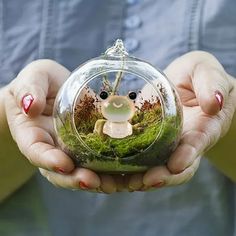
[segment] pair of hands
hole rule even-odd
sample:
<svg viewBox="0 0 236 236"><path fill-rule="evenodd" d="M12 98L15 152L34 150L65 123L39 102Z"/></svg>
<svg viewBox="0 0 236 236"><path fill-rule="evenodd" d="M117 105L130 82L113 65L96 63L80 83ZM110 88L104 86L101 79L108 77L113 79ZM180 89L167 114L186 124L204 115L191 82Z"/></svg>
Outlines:
<svg viewBox="0 0 236 236"><path fill-rule="evenodd" d="M220 138L226 134L230 126L235 110L235 102L231 92L236 89L234 79L226 73L217 59L208 53L196 51L186 54L172 62L166 69L165 73L178 90L183 105L184 121L181 141L166 166L159 166L151 168L145 173L122 175L112 175L97 173L84 168L76 168L70 158L55 145L55 141L52 118L53 105L57 92L70 73L67 69L51 60L42 60L34 61L23 69L16 78L7 87L6 93L5 108L10 131L20 150L32 164L38 167L42 175L46 177L53 185L71 189L80 189L97 192L112 193L118 191L143 191L161 187L181 184L189 181L198 168L202 154L214 145Z"/></svg>

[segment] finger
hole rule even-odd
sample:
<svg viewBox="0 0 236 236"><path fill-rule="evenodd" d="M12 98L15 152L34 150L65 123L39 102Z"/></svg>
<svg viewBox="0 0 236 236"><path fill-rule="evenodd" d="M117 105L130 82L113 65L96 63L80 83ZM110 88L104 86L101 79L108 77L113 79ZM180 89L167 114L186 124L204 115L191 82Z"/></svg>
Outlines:
<svg viewBox="0 0 236 236"><path fill-rule="evenodd" d="M184 183L190 180L196 172L199 166L200 161L200 157L196 158L192 164L192 165L187 168L182 172L178 174L171 174L168 169L164 166L161 166L155 167L151 169L144 175L144 179L143 179L145 186L153 188L158 188L166 186L170 186L179 185Z"/></svg>
<svg viewBox="0 0 236 236"><path fill-rule="evenodd" d="M116 183L114 179L111 175L104 174L100 174L101 185L100 189L101 187L102 192L110 194L116 192Z"/></svg>
<svg viewBox="0 0 236 236"><path fill-rule="evenodd" d="M181 100L184 105L189 105L193 106L200 105L202 109L206 114L213 115L217 114L221 109L224 103L228 98L229 93L233 87L227 75L222 66L214 56L208 53L199 51L195 51L186 54L178 58L174 61L166 68L165 72L167 76L176 87L179 93Z"/></svg>
<svg viewBox="0 0 236 236"><path fill-rule="evenodd" d="M57 171L61 173L70 173L74 169L74 165L72 160L63 152L55 147L55 144L52 135L52 118L50 117L41 116L31 119L23 115L22 113L18 114L20 110L16 107L14 100L10 97L7 103L9 109L6 109L7 118L8 118L9 127L13 137L17 144L20 150L33 165L50 170Z"/></svg>
<svg viewBox="0 0 236 236"><path fill-rule="evenodd" d="M203 132L198 131L194 130L190 130L192 131L185 132L182 137L180 142L177 148L171 156L167 164L167 166L171 173L176 174L182 172L187 168L192 165L195 160L198 156L204 152L205 148L209 146L210 144L210 140L207 135Z"/></svg>
<svg viewBox="0 0 236 236"><path fill-rule="evenodd" d="M136 191L140 190L143 186L143 174L141 173L137 173L139 174L134 174L130 176L129 182L129 186L128 187L130 191Z"/></svg>
<svg viewBox="0 0 236 236"><path fill-rule="evenodd" d="M49 133L47 133L44 129L37 127L26 127L22 133L20 129L16 131L15 136L16 141L20 150L33 165L50 170L55 171L62 173L70 173L74 169L74 165L72 160L62 151L56 148L53 140Z"/></svg>
<svg viewBox="0 0 236 236"><path fill-rule="evenodd" d="M196 158L192 164L192 165L187 168L182 172L178 174L172 175L162 176L162 180L164 181L166 187L167 186L173 186L182 184L187 182L193 177L197 170L199 166L201 157L200 156Z"/></svg>
<svg viewBox="0 0 236 236"><path fill-rule="evenodd" d="M97 174L94 172L90 170L83 168L76 168L73 172L68 175L63 175L53 172L40 168L39 170L44 177L48 179L48 181L55 185L56 186L69 189L77 190L81 189L82 190L92 190L97 189L100 185L100 180Z"/></svg>
<svg viewBox="0 0 236 236"><path fill-rule="evenodd" d="M53 137L54 137L55 133L53 125L53 120L51 116L39 116L32 119L26 116L16 107L13 99L7 99L9 100L5 103L8 107L8 109L6 109L6 113L10 130L12 135L13 139L19 143L20 143L25 140L16 140L16 136L20 134L20 137L27 137L28 135L27 131L31 128L36 127L43 129Z"/></svg>
<svg viewBox="0 0 236 236"><path fill-rule="evenodd" d="M150 169L144 174L143 179L143 184L148 187L154 187L156 188L161 187L165 185L164 179L166 176L170 176L171 174L167 168L165 167L167 166L157 166Z"/></svg>
<svg viewBox="0 0 236 236"><path fill-rule="evenodd" d="M18 107L23 109L26 114L31 117L36 116L40 114L45 110L47 102L47 98L49 100L53 97L55 97L57 92L65 80L69 76L69 72L67 69L53 61L49 60L39 60L31 63L22 70L17 77L11 84L10 89L11 94L13 95L17 103Z"/></svg>

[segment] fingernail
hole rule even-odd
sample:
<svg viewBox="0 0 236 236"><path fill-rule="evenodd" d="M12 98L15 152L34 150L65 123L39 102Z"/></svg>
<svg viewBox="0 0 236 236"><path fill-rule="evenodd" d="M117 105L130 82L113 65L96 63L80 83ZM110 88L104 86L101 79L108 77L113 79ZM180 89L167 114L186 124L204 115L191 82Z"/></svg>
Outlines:
<svg viewBox="0 0 236 236"><path fill-rule="evenodd" d="M152 187L157 188L163 187L164 185L164 181L160 181L156 183L157 184L152 185Z"/></svg>
<svg viewBox="0 0 236 236"><path fill-rule="evenodd" d="M87 190L85 189L89 189L89 186L82 181L79 182L79 187L82 189Z"/></svg>
<svg viewBox="0 0 236 236"><path fill-rule="evenodd" d="M29 94L30 95L25 95L22 99L22 106L25 113L27 114L34 100L33 96Z"/></svg>
<svg viewBox="0 0 236 236"><path fill-rule="evenodd" d="M216 91L215 94L215 96L220 108L221 111L223 106L223 101L224 99L222 93L218 91Z"/></svg>
<svg viewBox="0 0 236 236"><path fill-rule="evenodd" d="M61 174L66 174L66 172L63 168L59 167L55 167L55 171Z"/></svg>

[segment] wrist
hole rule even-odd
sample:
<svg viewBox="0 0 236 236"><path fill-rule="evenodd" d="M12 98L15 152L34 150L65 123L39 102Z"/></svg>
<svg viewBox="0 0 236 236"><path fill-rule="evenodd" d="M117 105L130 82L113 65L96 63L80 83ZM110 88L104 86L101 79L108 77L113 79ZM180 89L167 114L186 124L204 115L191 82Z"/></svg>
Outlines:
<svg viewBox="0 0 236 236"><path fill-rule="evenodd" d="M24 159L12 137L9 128L6 115L6 102L9 98L10 93L9 90L10 85L0 88L0 159L1 163L0 168L0 175L1 173L0 184L1 188L0 193L0 203L28 180L32 175L35 171L35 168L31 165Z"/></svg>
<svg viewBox="0 0 236 236"><path fill-rule="evenodd" d="M231 129L232 129L234 133L234 137L236 134L235 130L236 132L236 79L233 79L233 88L232 92L233 98L234 103L233 101L234 107L234 114L231 125Z"/></svg>
<svg viewBox="0 0 236 236"><path fill-rule="evenodd" d="M233 102L234 108L234 113L236 110L236 78L235 78L230 75L228 75L229 77L230 83L232 84L232 88L231 93L233 98L234 104Z"/></svg>
<svg viewBox="0 0 236 236"><path fill-rule="evenodd" d="M230 93L231 98L232 102L234 115L229 129L226 135L222 138L219 141L215 146L206 153L206 155L213 165L214 165L227 176L236 182L236 170L235 172L236 161L233 154L235 150L235 146L236 124L236 79L229 75L229 79L232 86Z"/></svg>
<svg viewBox="0 0 236 236"><path fill-rule="evenodd" d="M9 86L5 86L5 87L0 88L0 124L1 130L5 130L8 127L7 122L6 114L5 101L7 99L8 87Z"/></svg>

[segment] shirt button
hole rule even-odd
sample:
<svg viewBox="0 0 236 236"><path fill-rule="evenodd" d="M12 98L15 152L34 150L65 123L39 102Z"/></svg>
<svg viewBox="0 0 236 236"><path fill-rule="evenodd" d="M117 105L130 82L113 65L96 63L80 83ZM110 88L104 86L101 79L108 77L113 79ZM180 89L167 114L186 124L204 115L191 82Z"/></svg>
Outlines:
<svg viewBox="0 0 236 236"><path fill-rule="evenodd" d="M135 38L126 38L124 41L124 45L126 49L128 52L132 52L138 48L139 46L139 41Z"/></svg>
<svg viewBox="0 0 236 236"><path fill-rule="evenodd" d="M126 0L126 3L129 5L133 5L139 2L139 0Z"/></svg>
<svg viewBox="0 0 236 236"><path fill-rule="evenodd" d="M124 24L125 28L130 29L132 29L140 27L142 22L140 17L138 15L134 15L129 17L124 21Z"/></svg>

